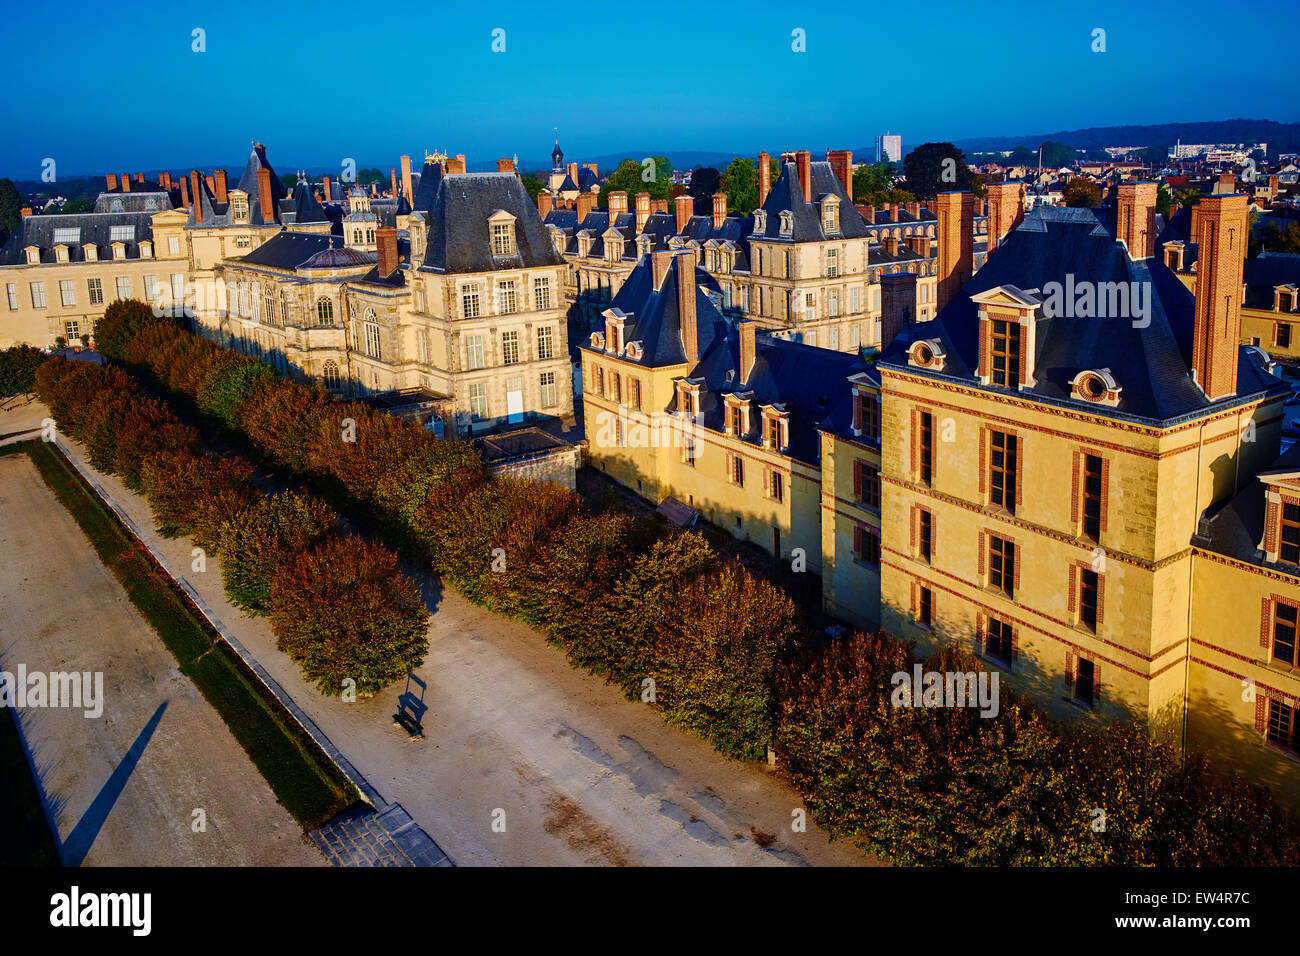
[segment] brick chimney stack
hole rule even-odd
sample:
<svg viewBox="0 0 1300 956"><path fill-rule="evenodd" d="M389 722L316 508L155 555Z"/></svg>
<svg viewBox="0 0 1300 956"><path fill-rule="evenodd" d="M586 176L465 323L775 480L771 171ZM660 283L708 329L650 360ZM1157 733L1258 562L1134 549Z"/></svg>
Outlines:
<svg viewBox="0 0 1300 956"><path fill-rule="evenodd" d="M675 256L677 274L678 314L685 354L688 362L693 365L699 361L698 333L697 323L695 267L696 259L694 251L678 251Z"/></svg>
<svg viewBox="0 0 1300 956"><path fill-rule="evenodd" d="M274 198L271 186L271 175L269 169L263 167L258 169L257 176L259 198L261 215L264 223L270 224L276 221L274 205Z"/></svg>
<svg viewBox="0 0 1300 956"><path fill-rule="evenodd" d="M627 212L628 204L628 196L626 191L611 191L608 195L607 203L610 222L611 227L615 224L615 219L619 215Z"/></svg>
<svg viewBox="0 0 1300 956"><path fill-rule="evenodd" d="M657 250L650 253L653 287L656 292L661 289L674 255L673 250Z"/></svg>
<svg viewBox="0 0 1300 956"><path fill-rule="evenodd" d="M853 159L851 150L834 150L827 152L827 159L844 189L850 203L853 201Z"/></svg>
<svg viewBox="0 0 1300 956"><path fill-rule="evenodd" d="M402 155L399 160L401 172L402 194L407 200L409 204L412 199L412 174L411 157L408 155Z"/></svg>
<svg viewBox="0 0 1300 956"><path fill-rule="evenodd" d="M325 175L322 180L324 197L326 201L332 201L331 181L329 176Z"/></svg>
<svg viewBox="0 0 1300 956"><path fill-rule="evenodd" d="M215 194L215 179L213 175L208 175L204 177L209 192Z"/></svg>
<svg viewBox="0 0 1300 956"><path fill-rule="evenodd" d="M759 325L753 320L742 320L737 325L739 336L739 365L738 374L740 384L748 381L756 360L756 333Z"/></svg>
<svg viewBox="0 0 1300 956"><path fill-rule="evenodd" d="M899 204L895 203L888 203L886 206L891 221L898 222L899 220Z"/></svg>
<svg viewBox="0 0 1300 956"><path fill-rule="evenodd" d="M973 194L969 192L943 192L936 195L935 208L937 219L938 260L937 267L937 309L941 311L973 274Z"/></svg>
<svg viewBox="0 0 1300 956"><path fill-rule="evenodd" d="M201 225L203 221L202 203L200 198L201 194L201 175L196 171L192 171L190 175L190 184L194 199L194 220L196 225Z"/></svg>
<svg viewBox="0 0 1300 956"><path fill-rule="evenodd" d="M144 183L144 178L142 173L136 172L133 177L134 182L140 183Z"/></svg>
<svg viewBox="0 0 1300 956"><path fill-rule="evenodd" d="M676 230L677 234L683 234L693 214L693 199L689 195L675 196Z"/></svg>
<svg viewBox="0 0 1300 956"><path fill-rule="evenodd" d="M765 151L759 153L758 162L758 206L762 208L770 191L770 155Z"/></svg>
<svg viewBox="0 0 1300 956"><path fill-rule="evenodd" d="M807 150L800 150L794 155L800 184L805 202L811 202L812 196L811 190L812 186L811 179L811 152Z"/></svg>
<svg viewBox="0 0 1300 956"><path fill-rule="evenodd" d="M172 188L172 181L170 172L164 170L160 175L160 184L164 189L169 190Z"/></svg>
<svg viewBox="0 0 1300 956"><path fill-rule="evenodd" d="M29 217L33 215L33 209L30 207L23 207L20 211L20 218L24 219Z"/></svg>
<svg viewBox="0 0 1300 956"><path fill-rule="evenodd" d="M857 208L869 227L875 224L876 209L874 205L858 205Z"/></svg>
<svg viewBox="0 0 1300 956"><path fill-rule="evenodd" d="M992 253L1003 237L1019 225L1023 218L1022 189L1019 184L1003 182L988 185L988 230L987 234L988 252Z"/></svg>
<svg viewBox="0 0 1300 956"><path fill-rule="evenodd" d="M727 197L725 193L715 193L712 199L712 219L714 229L721 229L725 221L727 208Z"/></svg>
<svg viewBox="0 0 1300 956"><path fill-rule="evenodd" d="M228 199L228 192L227 173L225 169L218 169L214 171L215 189L215 196L217 201L221 203L227 203Z"/></svg>
<svg viewBox="0 0 1300 956"><path fill-rule="evenodd" d="M106 182L107 190L111 191L117 188L118 183L116 174L106 174Z"/></svg>
<svg viewBox="0 0 1300 956"><path fill-rule="evenodd" d="M498 173L508 173L513 174L515 171L513 161L508 158L501 158L497 160L496 169Z"/></svg>
<svg viewBox="0 0 1300 956"><path fill-rule="evenodd" d="M464 154L458 154L454 157L449 157L446 161L446 172L449 174L462 174L466 172L466 162Z"/></svg>
<svg viewBox="0 0 1300 956"><path fill-rule="evenodd" d="M390 194L393 198L397 196L397 184L396 167L390 167Z"/></svg>
<svg viewBox="0 0 1300 956"><path fill-rule="evenodd" d="M385 226L376 229L376 242L378 257L378 273L380 277L387 277L397 270L400 262L398 254L397 231L395 227Z"/></svg>
<svg viewBox="0 0 1300 956"><path fill-rule="evenodd" d="M917 276L914 272L881 274L881 349L886 348L907 326L916 323Z"/></svg>
<svg viewBox="0 0 1300 956"><path fill-rule="evenodd" d="M666 214L668 211L668 203L667 199L654 199L650 201L650 208L652 213L661 213Z"/></svg>
<svg viewBox="0 0 1300 956"><path fill-rule="evenodd" d="M919 220L920 214L920 202L907 202L904 207L906 212L914 221Z"/></svg>
<svg viewBox="0 0 1300 956"><path fill-rule="evenodd" d="M648 192L638 192L635 197L635 231L639 234L643 231L648 220L651 210L651 201Z"/></svg>
<svg viewBox="0 0 1300 956"><path fill-rule="evenodd" d="M566 163L566 173L572 180L576 187L579 181L579 165L575 162Z"/></svg>
<svg viewBox="0 0 1300 956"><path fill-rule="evenodd" d="M1150 259L1155 253L1155 228L1157 184L1153 182L1127 182L1118 185L1116 211L1116 238L1125 242L1131 260Z"/></svg>
<svg viewBox="0 0 1300 956"><path fill-rule="evenodd" d="M1212 401L1236 394L1237 355L1240 336L1240 308L1243 285L1243 269L1248 237L1249 211L1245 195L1220 195L1201 197L1200 205L1199 230L1195 235L1198 246L1194 315L1193 376L1208 398Z"/></svg>
<svg viewBox="0 0 1300 956"><path fill-rule="evenodd" d="M120 176L120 183L122 192L131 192L131 182L129 174L123 173Z"/></svg>
<svg viewBox="0 0 1300 956"><path fill-rule="evenodd" d="M553 199L550 193L543 189L538 195L537 200L539 214L544 220L549 214L553 205Z"/></svg>
<svg viewBox="0 0 1300 956"><path fill-rule="evenodd" d="M579 223L582 223L590 212L594 209L597 201L597 193L588 192L579 192L576 202L577 219Z"/></svg>
<svg viewBox="0 0 1300 956"><path fill-rule="evenodd" d="M190 204L189 183L189 179L183 176L180 179L181 201L182 208L189 208Z"/></svg>
<svg viewBox="0 0 1300 956"><path fill-rule="evenodd" d="M1218 178L1218 185L1228 194L1235 193L1236 179L1235 174L1231 172L1222 172Z"/></svg>

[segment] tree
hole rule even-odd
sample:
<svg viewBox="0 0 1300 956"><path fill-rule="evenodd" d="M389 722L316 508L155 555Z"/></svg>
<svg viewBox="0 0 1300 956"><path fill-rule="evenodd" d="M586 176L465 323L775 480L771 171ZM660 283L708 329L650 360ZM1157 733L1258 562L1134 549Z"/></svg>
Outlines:
<svg viewBox="0 0 1300 956"><path fill-rule="evenodd" d="M904 158L904 170L907 190L922 200L932 200L939 192L954 191L976 191L977 184L973 173L965 162L962 151L949 142L921 144Z"/></svg>
<svg viewBox="0 0 1300 956"><path fill-rule="evenodd" d="M0 245L4 244L16 228L21 219L21 211L24 206L24 201L13 182L7 178L2 178L0 182Z"/></svg>
<svg viewBox="0 0 1300 956"><path fill-rule="evenodd" d="M622 160L601 187L598 196L598 204L607 207L609 191L625 191L630 198L641 192L647 192L652 200L661 199L672 200L672 167L666 157L647 157L644 162L629 158Z"/></svg>
<svg viewBox="0 0 1300 956"><path fill-rule="evenodd" d="M1042 165L1046 168L1059 168L1073 165L1076 160L1076 149L1062 143L1051 141L1043 142L1041 147Z"/></svg>
<svg viewBox="0 0 1300 956"><path fill-rule="evenodd" d="M256 501L247 511L233 516L223 525L220 535L223 582L231 602L252 614L266 614L272 610L271 593L272 580L283 565L295 556L321 542L337 528L337 518L330 508L318 499L301 493L290 491Z"/></svg>
<svg viewBox="0 0 1300 956"><path fill-rule="evenodd" d="M712 211L711 197L718 192L722 177L717 169L710 167L702 167L694 170L688 192L694 201L694 212L698 215L711 215Z"/></svg>
<svg viewBox="0 0 1300 956"><path fill-rule="evenodd" d="M428 615L417 586L401 573L395 555L378 544L368 544L357 537L331 537L310 550L292 556L275 574L271 592L271 621L278 647L300 666L304 676L324 694L339 695L350 680L359 696L370 696L419 667L428 651L427 628Z"/></svg>
<svg viewBox="0 0 1300 956"><path fill-rule="evenodd" d="M757 161L744 157L736 157L729 164L720 184L720 190L726 194L728 211L748 215L759 207ZM769 187L776 183L780 173L779 162L772 156L769 160Z"/></svg>
<svg viewBox="0 0 1300 956"><path fill-rule="evenodd" d="M1156 206L1156 213L1167 218L1171 208L1172 200L1169 191L1164 183L1159 183L1157 187Z"/></svg>
<svg viewBox="0 0 1300 956"><path fill-rule="evenodd" d="M225 457L211 452L180 449L155 454L144 462L141 471L141 485L152 510L156 528L164 537L171 538L192 534L196 529L196 521L201 513L201 501L227 491L246 487L252 474L252 467L242 459Z"/></svg>
<svg viewBox="0 0 1300 956"><path fill-rule="evenodd" d="M32 392L35 387L35 375L37 367L45 360L45 355L40 349L29 345L18 345L0 352L0 395L4 397Z"/></svg>
<svg viewBox="0 0 1300 956"><path fill-rule="evenodd" d="M522 174L520 179L532 202L536 203L538 196L545 187L546 183L541 179L527 174Z"/></svg>
<svg viewBox="0 0 1300 956"><path fill-rule="evenodd" d="M1079 208L1097 208L1100 204L1100 194L1097 184L1091 180L1081 177L1077 177L1069 180L1064 190L1064 197L1067 206Z"/></svg>
<svg viewBox="0 0 1300 956"><path fill-rule="evenodd" d="M853 174L853 193L856 200L862 202L871 202L865 198L879 192L887 192L892 188L893 174L893 162L883 161L872 165L865 164L859 167Z"/></svg>

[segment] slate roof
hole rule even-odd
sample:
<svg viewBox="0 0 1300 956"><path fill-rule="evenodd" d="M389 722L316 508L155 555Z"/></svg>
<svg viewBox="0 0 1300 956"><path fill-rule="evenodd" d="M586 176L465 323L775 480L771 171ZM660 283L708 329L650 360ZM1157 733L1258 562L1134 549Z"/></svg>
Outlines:
<svg viewBox="0 0 1300 956"><path fill-rule="evenodd" d="M439 186L444 174L441 164L427 158L421 174L413 175L413 199L411 204L413 211L427 212L431 209L437 196Z"/></svg>
<svg viewBox="0 0 1300 956"><path fill-rule="evenodd" d="M0 250L0 265L17 265L27 263L25 248L34 245L40 249L40 263L56 263L54 234L56 229L79 228L78 241L66 243L69 262L86 262L83 245L87 243L95 243L99 261L112 260L112 226L131 226L134 230L132 240L123 240L127 259L139 259L141 241L152 241L152 212L124 212L120 213L82 213L29 216L21 219L6 243Z"/></svg>
<svg viewBox="0 0 1300 956"><path fill-rule="evenodd" d="M1244 307L1266 310L1273 310L1276 286L1291 284L1300 285L1300 254L1271 252L1266 251L1245 263L1244 276L1246 292L1243 302Z"/></svg>
<svg viewBox="0 0 1300 956"><path fill-rule="evenodd" d="M1114 238L1114 209L1033 208L953 300L931 321L910 326L882 353L880 364L934 377L963 379L966 384L1001 391L993 386L979 386L973 374L978 362L977 307L970 297L1006 284L1045 291L1049 282L1067 284L1066 274L1073 274L1073 282L1150 282L1150 322L1145 328L1135 328L1131 319L1063 316L1037 319L1035 364L1037 383L1028 393L1051 402L1086 405L1095 414L1163 423L1200 412L1211 405L1190 374L1194 320L1194 296L1158 257L1134 263ZM1123 391L1117 409L1070 398L1070 380L1080 370L1109 368ZM1283 383L1268 372L1257 351L1239 349L1238 394L1242 396L1285 390ZM945 371L930 373L907 366L906 349L913 341L938 337L947 355Z"/></svg>
<svg viewBox="0 0 1300 956"><path fill-rule="evenodd" d="M1257 476L1253 478L1233 497L1207 510L1200 519L1197 533L1192 540L1192 544L1256 565L1265 566L1265 553L1257 546L1262 542L1265 523L1265 499L1266 485ZM1300 471L1300 443L1296 443L1272 463L1265 471ZM1276 562L1272 565L1292 574L1297 573L1294 567Z"/></svg>
<svg viewBox="0 0 1300 956"><path fill-rule="evenodd" d="M281 216L283 223L296 225L327 222L328 218L322 206L316 199L313 191L307 182L299 180L292 195L281 202Z"/></svg>
<svg viewBox="0 0 1300 956"><path fill-rule="evenodd" d="M671 240L675 237L697 242L701 247L713 240L732 243L737 249L734 271L749 271L749 237L753 229L753 217L727 216L720 227L714 228L712 216L692 216L679 234L675 213L654 212L649 215L639 235L636 230L635 211L618 215L612 225L624 235L622 261L634 261L641 255L636 240L640 234L650 237L650 251L669 249ZM579 250L577 235L584 230L594 238L588 254L594 259L604 256L604 233L611 227L607 209L592 209L580 223L574 209L551 209L545 220L546 226L562 230L566 237L564 249L567 254L577 254Z"/></svg>
<svg viewBox="0 0 1300 956"><path fill-rule="evenodd" d="M764 238L795 242L824 241L829 238L861 238L868 234L866 222L850 200L829 162L813 161L810 165L812 183L810 192L815 202L831 193L839 198L839 233L824 234L817 204L804 200L796 163L787 161L763 205L766 216L766 226L762 234ZM792 230L789 236L781 235L781 214L785 210L793 214Z"/></svg>
<svg viewBox="0 0 1300 956"><path fill-rule="evenodd" d="M492 173L444 174L428 214L428 242L421 268L444 273L471 273L563 264L563 259L555 250L536 208L519 178L512 173ZM515 217L516 254L508 257L495 257L492 253L489 219L499 209Z"/></svg>
<svg viewBox="0 0 1300 956"><path fill-rule="evenodd" d="M578 181L578 187L584 191L588 191L594 186L598 185L600 181L598 176L589 169L584 166L579 168Z"/></svg>
<svg viewBox="0 0 1300 956"><path fill-rule="evenodd" d="M151 213L173 209L170 193L160 187L149 191L142 190L123 193L118 190L101 192L96 199L93 212L98 213L123 212L144 212ZM134 184L140 187L144 184Z"/></svg>
<svg viewBox="0 0 1300 956"><path fill-rule="evenodd" d="M332 236L283 230L235 262L244 264L292 271L309 268L355 268L376 262L377 254L337 247L338 240Z"/></svg>

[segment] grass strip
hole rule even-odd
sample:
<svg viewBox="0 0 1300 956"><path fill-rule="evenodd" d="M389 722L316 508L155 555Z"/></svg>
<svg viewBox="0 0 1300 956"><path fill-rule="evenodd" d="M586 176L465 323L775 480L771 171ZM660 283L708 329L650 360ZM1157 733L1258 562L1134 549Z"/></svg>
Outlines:
<svg viewBox="0 0 1300 956"><path fill-rule="evenodd" d="M35 464L43 480L76 521L105 565L121 583L129 598L175 658L181 671L214 707L282 803L304 829L311 829L359 802L352 785L314 741L219 636L150 554L57 451L44 442L31 440L1 450L24 450Z"/></svg>

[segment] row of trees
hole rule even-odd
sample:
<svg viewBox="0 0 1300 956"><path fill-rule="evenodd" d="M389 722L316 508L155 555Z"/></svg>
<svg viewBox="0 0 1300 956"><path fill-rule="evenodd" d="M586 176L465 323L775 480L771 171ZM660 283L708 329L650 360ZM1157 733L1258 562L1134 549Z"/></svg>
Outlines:
<svg viewBox="0 0 1300 956"><path fill-rule="evenodd" d="M37 368L45 359L44 351L29 345L18 345L0 351L0 398L29 393L34 390L35 373Z"/></svg>
<svg viewBox="0 0 1300 956"><path fill-rule="evenodd" d="M890 678L918 661L913 647L880 634L819 644L786 594L732 562L722 562L697 533L670 531L617 512L593 513L565 488L490 478L466 446L256 369L257 364L156 318L130 336L117 334L133 321L124 307L101 323L100 339L125 346L119 355L199 410L214 426L234 428L262 458L296 480L331 489L357 513L372 518L423 557L468 599L536 626L579 664L658 709L668 721L702 735L728 756L752 760L772 741L815 818L832 832L903 863L1151 864L1300 862L1300 833L1265 791L1211 771L1196 757L1187 762L1134 726L1064 727L1005 691L996 719L981 719L973 709L892 707ZM312 615L308 597L293 605L294 586L271 583L271 614ZM930 670L979 671L979 664L950 648L924 664ZM320 529L301 509L278 527L309 538ZM355 426L352 442L339 438L344 418ZM303 574L329 566L320 556ZM249 588L248 601L262 600L264 592Z"/></svg>
<svg viewBox="0 0 1300 956"><path fill-rule="evenodd" d="M160 533L168 537L191 535L198 548L221 557L223 583L231 602L253 615L269 615L278 645L322 692L337 695L352 688L360 695L373 694L420 665L427 650L427 615L417 587L401 574L395 553L342 532L337 514L321 500L293 490L267 496L256 486L249 462L202 450L197 429L182 422L168 404L146 393L139 380L121 369L53 358L36 370L36 390L64 433L82 443L96 469L118 475L129 488L146 495Z"/></svg>

